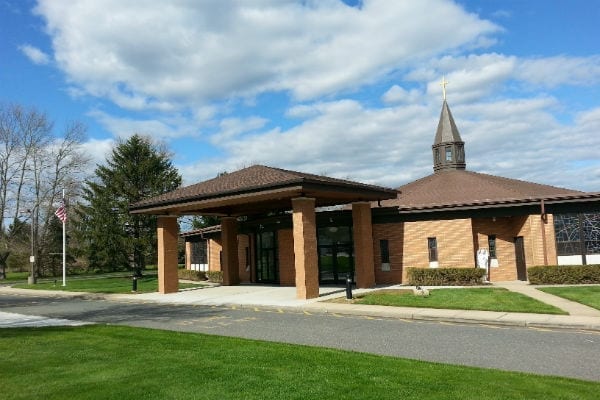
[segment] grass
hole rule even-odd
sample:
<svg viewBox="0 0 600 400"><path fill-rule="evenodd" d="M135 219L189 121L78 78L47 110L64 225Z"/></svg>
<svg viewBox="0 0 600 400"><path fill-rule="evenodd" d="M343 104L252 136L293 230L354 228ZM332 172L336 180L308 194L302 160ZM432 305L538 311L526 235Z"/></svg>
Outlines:
<svg viewBox="0 0 600 400"><path fill-rule="evenodd" d="M481 399L597 399L600 383L579 380L425 362L336 350L205 335L113 326L88 326L24 329L0 329L0 365L3 399L125 399L327 399Z"/></svg>
<svg viewBox="0 0 600 400"><path fill-rule="evenodd" d="M114 277L110 278L67 279L67 284L64 288L62 285L62 279L57 279L56 283L52 282L42 282L34 285L22 284L13 285L13 287L19 288L45 290L53 290L96 293L130 293L132 288L132 281L131 277ZM146 276L138 278L137 289L137 293L143 293L156 292L158 289L158 281L156 276ZM180 283L179 288L182 289L202 286L202 284Z"/></svg>
<svg viewBox="0 0 600 400"><path fill-rule="evenodd" d="M466 288L462 289L431 289L429 297L414 296L410 290L383 290L370 293L357 299L356 303L363 304L410 307L419 307L445 309L479 310L488 311L513 312L549 314L569 314L564 311L519 293L511 292L503 288Z"/></svg>
<svg viewBox="0 0 600 400"><path fill-rule="evenodd" d="M25 280L26 281L29 275L29 272L13 272L7 271L6 274L6 279L4 280L0 280L0 283L10 282L21 281Z"/></svg>
<svg viewBox="0 0 600 400"><path fill-rule="evenodd" d="M537 289L545 292L551 294L571 300L576 302L581 303L600 310L600 286L565 286L561 287L538 287Z"/></svg>

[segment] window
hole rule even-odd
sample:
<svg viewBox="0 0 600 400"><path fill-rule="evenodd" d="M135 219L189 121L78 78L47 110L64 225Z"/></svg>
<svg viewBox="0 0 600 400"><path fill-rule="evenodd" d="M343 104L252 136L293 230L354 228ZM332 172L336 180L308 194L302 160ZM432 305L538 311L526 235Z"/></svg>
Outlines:
<svg viewBox="0 0 600 400"><path fill-rule="evenodd" d="M440 152L439 148L436 148L434 152L435 163L440 163L441 161L440 156Z"/></svg>
<svg viewBox="0 0 600 400"><path fill-rule="evenodd" d="M600 213L585 213L581 214L554 214L554 222L557 250L558 256L581 255L585 250L585 254L600 254Z"/></svg>
<svg viewBox="0 0 600 400"><path fill-rule="evenodd" d="M434 236L433 238L428 238L428 242L429 260L431 262L436 262L438 261L437 240Z"/></svg>
<svg viewBox="0 0 600 400"><path fill-rule="evenodd" d="M457 155L456 157L458 162L462 163L465 159L464 154L464 148L462 145L458 145L456 148Z"/></svg>
<svg viewBox="0 0 600 400"><path fill-rule="evenodd" d="M491 259L495 259L497 258L496 253L496 235L489 235L488 238L489 258Z"/></svg>
<svg viewBox="0 0 600 400"><path fill-rule="evenodd" d="M445 149L445 160L448 161L452 161L452 150L451 146L447 146Z"/></svg>
<svg viewBox="0 0 600 400"><path fill-rule="evenodd" d="M390 262L389 255L389 241L387 240L380 240L381 263L388 263Z"/></svg>

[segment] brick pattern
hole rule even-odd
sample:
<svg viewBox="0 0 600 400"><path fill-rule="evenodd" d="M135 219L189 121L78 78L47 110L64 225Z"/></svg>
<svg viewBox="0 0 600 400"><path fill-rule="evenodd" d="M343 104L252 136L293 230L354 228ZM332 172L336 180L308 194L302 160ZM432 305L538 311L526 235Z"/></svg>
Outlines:
<svg viewBox="0 0 600 400"><path fill-rule="evenodd" d="M280 285L285 286L295 286L295 277L294 252L293 231L290 229L278 230L277 243L278 241L278 261L279 271Z"/></svg>
<svg viewBox="0 0 600 400"><path fill-rule="evenodd" d="M319 294L318 271L317 243L316 230L315 203L315 199L309 198L296 198L292 200L293 212L293 235L295 262L295 277L297 298L302 299L318 298Z"/></svg>
<svg viewBox="0 0 600 400"><path fill-rule="evenodd" d="M490 281L508 281L517 279L516 258L514 241L516 236L523 236L524 240L526 264L529 265L532 258L531 249L531 231L527 216L519 216L515 217L479 218L473 219L473 226L476 248L488 248L488 235L496 235L496 251L498 267L490 267Z"/></svg>
<svg viewBox="0 0 600 400"><path fill-rule="evenodd" d="M386 284L399 283L403 282L403 265L404 243L404 223L395 223L393 224L379 224L373 225L373 246L374 260L375 280L377 284ZM390 271L382 271L381 264L381 257L379 241L386 238L389 242Z"/></svg>
<svg viewBox="0 0 600 400"><path fill-rule="evenodd" d="M221 262L222 242L220 238L218 239L209 239L207 247L208 247L208 253L209 271L220 271L222 270L221 266Z"/></svg>
<svg viewBox="0 0 600 400"><path fill-rule="evenodd" d="M185 241L185 268L189 270L191 269L191 247L192 243L188 241Z"/></svg>
<svg viewBox="0 0 600 400"><path fill-rule="evenodd" d="M370 203L366 202L352 203L353 233L355 260L355 277L357 288L372 288L375 284L374 259L373 245L373 234L371 212L371 208Z"/></svg>
<svg viewBox="0 0 600 400"><path fill-rule="evenodd" d="M249 236L244 234L238 234L237 237L237 242L239 269L239 281L247 283L251 282L252 271L251 266L250 241Z"/></svg>
<svg viewBox="0 0 600 400"><path fill-rule="evenodd" d="M378 224L373 227L374 236L373 245L377 283L394 283L407 282L407 268L411 267L418 268L429 268L429 261L428 238L433 237L437 238L438 254L438 263L440 268L449 267L474 267L475 263L474 258L473 237L470 219L456 219L454 220L422 221L387 224ZM381 257L379 247L379 242L382 238L389 240L390 260L390 272L381 271ZM396 280L401 275L401 281Z"/></svg>
<svg viewBox="0 0 600 400"><path fill-rule="evenodd" d="M177 250L178 230L177 218L173 217L159 217L157 223L158 255L158 279L159 293L163 294L170 293L178 292L178 276L177 272L178 264Z"/></svg>
<svg viewBox="0 0 600 400"><path fill-rule="evenodd" d="M221 237L223 242L222 257L223 285L230 286L239 284L239 266L238 253L237 232L237 220L233 217L221 217Z"/></svg>

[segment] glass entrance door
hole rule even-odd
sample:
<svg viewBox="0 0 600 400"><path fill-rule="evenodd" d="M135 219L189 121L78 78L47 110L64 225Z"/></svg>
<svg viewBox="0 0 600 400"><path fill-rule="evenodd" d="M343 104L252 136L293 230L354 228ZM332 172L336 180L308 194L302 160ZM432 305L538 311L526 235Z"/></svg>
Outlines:
<svg viewBox="0 0 600 400"><path fill-rule="evenodd" d="M348 273L354 281L354 257L353 250L352 231L350 227L324 227L318 229L318 244L319 266L319 282L325 284L344 284Z"/></svg>
<svg viewBox="0 0 600 400"><path fill-rule="evenodd" d="M256 234L256 275L256 281L260 283L279 283L279 278L276 236L275 232L261 232Z"/></svg>

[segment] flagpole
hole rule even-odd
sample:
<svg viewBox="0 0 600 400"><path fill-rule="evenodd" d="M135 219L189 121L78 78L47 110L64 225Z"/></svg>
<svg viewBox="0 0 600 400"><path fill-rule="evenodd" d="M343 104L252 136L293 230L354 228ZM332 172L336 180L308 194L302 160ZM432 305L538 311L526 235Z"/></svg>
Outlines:
<svg viewBox="0 0 600 400"><path fill-rule="evenodd" d="M66 218L63 218L62 223L62 229L63 227L62 235L62 241L63 239L62 245L63 267L63 280L62 287L66 286ZM63 206L65 205L65 191L63 188L62 192L62 196Z"/></svg>

